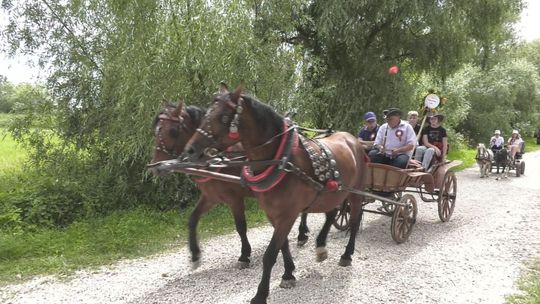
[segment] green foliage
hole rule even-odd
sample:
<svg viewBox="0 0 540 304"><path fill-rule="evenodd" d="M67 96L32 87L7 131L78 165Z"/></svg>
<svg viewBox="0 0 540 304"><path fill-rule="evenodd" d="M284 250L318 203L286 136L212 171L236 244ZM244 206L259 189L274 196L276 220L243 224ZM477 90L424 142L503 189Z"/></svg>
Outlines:
<svg viewBox="0 0 540 304"><path fill-rule="evenodd" d="M178 246L183 246L187 237L187 224L192 207L179 213L175 211L159 212L143 208L138 208L131 211L118 211L102 218L91 218L74 223L64 229L51 229L37 228L31 232L14 229L4 230L0 234L0 283L15 281L17 277L24 279L37 274L66 274L84 267L102 265L124 258L138 257L168 250L178 250ZM234 221L227 207L219 206L203 217L199 225L201 239L232 232L234 228ZM252 201L246 205L246 214L249 227L254 227L267 222L263 211L258 208L257 204Z"/></svg>
<svg viewBox="0 0 540 304"><path fill-rule="evenodd" d="M540 88L540 80L538 72L535 68L531 68L528 62L524 60L511 58L507 61L499 63L490 70L482 72L475 67L468 67L469 72L459 73L456 77L462 77L461 83L469 83L464 89L465 95L470 105L470 111L465 119L457 125L457 129L473 142L487 142L495 129L500 129L507 138L514 128L525 134L530 133L537 124L540 101L540 97L537 92Z"/></svg>
<svg viewBox="0 0 540 304"><path fill-rule="evenodd" d="M13 91L14 89L12 84L8 82L6 77L1 75L0 76L0 113L7 113L11 111L13 107L14 102L13 99Z"/></svg>
<svg viewBox="0 0 540 304"><path fill-rule="evenodd" d="M315 120L315 126L322 127L332 124L337 128L351 131L357 129L361 114L369 110L379 113L384 109L393 106L408 108L419 101L414 93L419 75L426 72L434 76L432 85L444 80L461 67L464 62L487 61L494 52L510 40L512 31L507 24L518 19L522 3L518 0L504 1L485 1L481 3L461 1L445 1L434 4L428 1L320 1L302 2L292 8L288 22L276 22L266 21L275 31L285 33L285 40L303 48L307 55L302 63L302 71L305 81L300 88L302 114L309 119ZM386 71L393 65L398 65L402 71L394 76ZM282 15L274 13L265 18L282 20ZM480 9L484 14L476 14Z"/></svg>
<svg viewBox="0 0 540 304"><path fill-rule="evenodd" d="M144 170L150 159L152 144L152 121L163 99L177 100L183 98L187 104L206 105L222 79L235 86L244 80L248 91L282 111L289 110L289 99L295 88L295 50L283 46L277 36L267 35L262 39L255 37L251 7L239 1L175 1L163 2L152 0L126 2L93 0L84 2L48 2L22 1L9 9L10 21L3 33L9 52L40 52L40 62L50 65L52 73L47 82L49 96L36 103L26 102L16 109L22 116L9 127L16 140L25 143L31 154L29 166L35 170L36 185L11 191L10 205L21 209L22 218L32 223L64 225L81 216L144 205L162 209L177 208L195 200L195 189L185 176L177 175L164 179L151 178Z"/></svg>

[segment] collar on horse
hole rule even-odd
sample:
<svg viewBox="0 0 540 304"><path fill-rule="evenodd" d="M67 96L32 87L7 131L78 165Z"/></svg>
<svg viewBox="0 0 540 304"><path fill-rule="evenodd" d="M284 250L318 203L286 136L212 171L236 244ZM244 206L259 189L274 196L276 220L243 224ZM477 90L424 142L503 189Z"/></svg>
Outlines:
<svg viewBox="0 0 540 304"><path fill-rule="evenodd" d="M289 163L289 160L296 150L298 146L298 134L295 128L289 128L286 119L284 122L284 130L286 130L281 139L280 145L273 160L275 161L279 161L279 165L274 164L269 166L262 172L260 174L254 175L249 166L243 166L241 175L243 183L249 187L253 192L266 192L272 189L284 178L287 173L285 169L285 164Z"/></svg>

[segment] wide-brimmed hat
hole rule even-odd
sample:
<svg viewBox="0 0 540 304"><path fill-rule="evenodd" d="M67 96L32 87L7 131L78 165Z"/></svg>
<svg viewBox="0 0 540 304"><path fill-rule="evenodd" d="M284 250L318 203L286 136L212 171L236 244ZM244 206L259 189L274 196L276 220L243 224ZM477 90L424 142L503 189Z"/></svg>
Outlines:
<svg viewBox="0 0 540 304"><path fill-rule="evenodd" d="M495 130L494 133L496 135L500 135L501 133L501 131L499 130Z"/></svg>
<svg viewBox="0 0 540 304"><path fill-rule="evenodd" d="M445 116L444 114L440 113L433 113L429 115L430 119L432 117L437 117L439 122L442 122L444 120Z"/></svg>
<svg viewBox="0 0 540 304"><path fill-rule="evenodd" d="M512 134L519 134L519 131L518 130L514 130L513 129Z"/></svg>
<svg viewBox="0 0 540 304"><path fill-rule="evenodd" d="M386 116L384 117L398 116L402 117L402 111L398 108L390 108L388 109L383 111L383 114Z"/></svg>
<svg viewBox="0 0 540 304"><path fill-rule="evenodd" d="M364 114L364 120L367 121L376 120L376 116L374 112L368 112Z"/></svg>

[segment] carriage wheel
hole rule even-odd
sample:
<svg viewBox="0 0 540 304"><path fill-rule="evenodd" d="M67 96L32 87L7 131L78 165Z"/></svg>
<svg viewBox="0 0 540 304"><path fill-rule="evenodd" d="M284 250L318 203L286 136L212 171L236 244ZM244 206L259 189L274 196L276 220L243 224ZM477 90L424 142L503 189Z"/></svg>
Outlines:
<svg viewBox="0 0 540 304"><path fill-rule="evenodd" d="M525 170L525 162L521 161L520 165L518 169L519 169L522 175L524 174Z"/></svg>
<svg viewBox="0 0 540 304"><path fill-rule="evenodd" d="M454 210L457 191L457 179L454 173L455 172L447 171L444 177L442 186L439 192L438 203L438 211L439 217L442 222L445 222L449 220Z"/></svg>
<svg viewBox="0 0 540 304"><path fill-rule="evenodd" d="M395 208L395 204L389 203L382 201L382 207L384 210L385 211L391 214L394 212ZM393 193L393 199L394 201L398 201L400 200L402 196L402 192L397 192Z"/></svg>
<svg viewBox="0 0 540 304"><path fill-rule="evenodd" d="M418 213L416 200L413 195L409 194L405 194L400 198L399 202L406 206L402 206L396 205L394 213L392 217L391 226L391 235L394 241L399 244L405 242L408 238L416 221L417 211Z"/></svg>
<svg viewBox="0 0 540 304"><path fill-rule="evenodd" d="M518 164L514 163L513 165L513 169L515 169L516 175L516 177L520 177L521 173L521 169L520 164Z"/></svg>
<svg viewBox="0 0 540 304"><path fill-rule="evenodd" d="M349 225L350 213L350 205L349 203L346 199L342 204L336 216L333 226L337 229L341 231L345 231L345 230L349 229L350 223Z"/></svg>

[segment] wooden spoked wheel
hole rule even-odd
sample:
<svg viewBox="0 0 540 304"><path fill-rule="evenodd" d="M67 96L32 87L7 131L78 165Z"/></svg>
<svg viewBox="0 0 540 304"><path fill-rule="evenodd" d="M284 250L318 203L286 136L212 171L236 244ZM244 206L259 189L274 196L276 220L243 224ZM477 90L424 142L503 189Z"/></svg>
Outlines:
<svg viewBox="0 0 540 304"><path fill-rule="evenodd" d="M442 222L447 222L453 214L457 192L457 179L454 172L448 171L444 176L443 182L439 192L438 203L438 211L439 217Z"/></svg>
<svg viewBox="0 0 540 304"><path fill-rule="evenodd" d="M345 231L345 230L349 229L350 223L349 225L350 213L350 204L346 199L342 204L336 216L333 226L337 229L341 231Z"/></svg>
<svg viewBox="0 0 540 304"><path fill-rule="evenodd" d="M395 205L395 208L391 223L391 235L394 241L399 244L405 242L408 238L416 221L417 213L418 212L416 200L413 195L409 194L404 194L398 202L405 206Z"/></svg>

